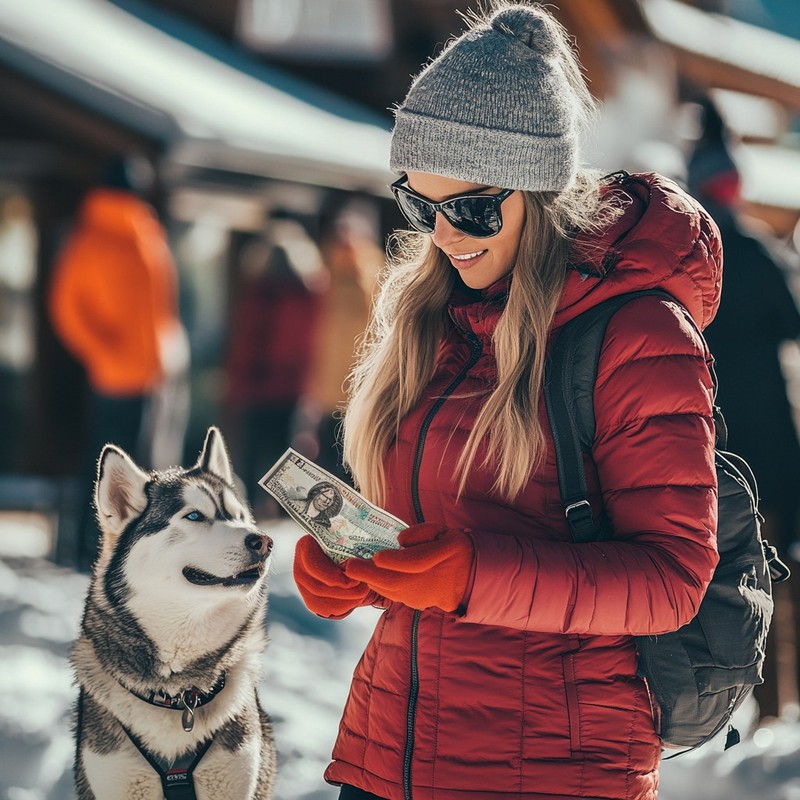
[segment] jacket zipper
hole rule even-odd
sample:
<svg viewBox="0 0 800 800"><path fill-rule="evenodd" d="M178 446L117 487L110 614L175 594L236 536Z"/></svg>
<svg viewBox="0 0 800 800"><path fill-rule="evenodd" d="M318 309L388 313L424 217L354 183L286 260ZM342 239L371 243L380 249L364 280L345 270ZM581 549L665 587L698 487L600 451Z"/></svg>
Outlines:
<svg viewBox="0 0 800 800"><path fill-rule="evenodd" d="M427 433L433 419L446 400L466 377L469 371L479 359L482 353L482 346L477 336L464 328L454 319L456 325L469 342L471 353L469 360L451 383L445 389L426 415L421 426L417 444L417 448L411 476L411 485L412 501L417 524L425 521L419 496L419 474ZM411 771L414 747L416 707L419 689L418 654L418 631L421 611L415 610L412 618L410 658L411 675L406 724L406 740L403 764L403 782L404 800L412 800Z"/></svg>

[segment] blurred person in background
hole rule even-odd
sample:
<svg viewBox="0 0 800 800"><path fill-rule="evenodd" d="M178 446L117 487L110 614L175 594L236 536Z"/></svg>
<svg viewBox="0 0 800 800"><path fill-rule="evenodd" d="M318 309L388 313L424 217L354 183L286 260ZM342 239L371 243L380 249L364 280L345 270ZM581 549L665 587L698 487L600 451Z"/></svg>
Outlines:
<svg viewBox="0 0 800 800"><path fill-rule="evenodd" d="M273 215L265 234L254 238L243 247L241 257L241 278L234 298L226 363L227 405L236 429L232 440L235 463L257 517L272 518L278 515L278 506L258 485L258 481L290 445L299 403L303 395L311 366L320 299L328 281L319 250L300 222L277 210Z"/></svg>
<svg viewBox="0 0 800 800"><path fill-rule="evenodd" d="M378 243L374 224L369 215L369 209L353 201L323 224L320 239L322 257L330 275L330 284L322 299L320 317L314 349L314 359L307 392L313 416L317 417L318 463L337 477L350 482L350 478L342 464L341 414L346 398L345 382L354 364L358 342L367 327L377 277L385 262L383 250Z"/></svg>
<svg viewBox="0 0 800 800"><path fill-rule="evenodd" d="M713 356L719 385L717 400L727 423L729 449L745 458L754 472L761 498L760 509L765 518L763 534L778 549L782 558L792 554L792 543L797 539L800 504L800 445L778 352L783 342L800 338L800 310L788 285L786 273L769 241L745 229L739 219L741 177L728 146L728 134L719 113L710 99L703 102L704 130L689 158L687 177L689 190L706 208L720 227L724 257L724 277L721 304L716 317L705 333ZM779 716L783 703L797 699L797 655L778 652L779 641L800 638L800 626L791 617L800 617L796 600L792 610L785 585L776 586L775 624L768 639L769 656L766 660L765 683L754 690L762 718ZM800 564L793 562L794 598L800 597Z"/></svg>
<svg viewBox="0 0 800 800"><path fill-rule="evenodd" d="M88 430L79 477L79 514L75 552L64 559L87 571L96 557L98 533L91 500L97 460L103 445L110 441L128 451L144 466L152 467L151 444L158 432L147 428L148 404L169 378L186 373L189 357L186 335L177 312L177 274L165 233L148 198L153 189L155 174L151 163L142 156L128 156L112 163L98 186L90 190L83 199L75 226L57 260L49 290L49 311L54 330L68 350L85 369L91 393L88 416Z"/></svg>
<svg viewBox="0 0 800 800"><path fill-rule="evenodd" d="M36 260L37 240L30 203L22 195L12 195L0 201L0 439L3 443L0 453L0 472L8 472L17 468L26 438L26 423L25 404L27 376L32 368L35 356L34 289L36 278Z"/></svg>

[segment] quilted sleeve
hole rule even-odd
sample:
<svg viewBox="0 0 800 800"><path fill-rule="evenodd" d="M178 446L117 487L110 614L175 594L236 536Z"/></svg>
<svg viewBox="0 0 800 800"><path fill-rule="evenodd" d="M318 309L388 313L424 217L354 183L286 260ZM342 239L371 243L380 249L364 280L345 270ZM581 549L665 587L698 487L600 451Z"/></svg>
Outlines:
<svg viewBox="0 0 800 800"><path fill-rule="evenodd" d="M677 630L694 616L718 561L716 549L717 484L714 463L713 388L702 339L675 304L654 296L631 301L611 319L601 354L595 391L596 436L593 450L605 507L615 535L611 541L585 544L505 536L489 532L474 536L476 556L475 578L464 621L548 632L647 635Z"/></svg>

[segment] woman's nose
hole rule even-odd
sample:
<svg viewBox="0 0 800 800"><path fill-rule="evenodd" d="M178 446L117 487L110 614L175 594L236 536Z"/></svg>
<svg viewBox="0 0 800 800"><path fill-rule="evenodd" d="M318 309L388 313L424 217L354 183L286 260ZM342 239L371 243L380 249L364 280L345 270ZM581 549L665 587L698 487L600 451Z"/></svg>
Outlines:
<svg viewBox="0 0 800 800"><path fill-rule="evenodd" d="M466 238L465 234L454 227L444 216L441 212L437 212L435 219L435 228L432 234L432 240L435 245L441 249L446 249L448 245L452 245Z"/></svg>

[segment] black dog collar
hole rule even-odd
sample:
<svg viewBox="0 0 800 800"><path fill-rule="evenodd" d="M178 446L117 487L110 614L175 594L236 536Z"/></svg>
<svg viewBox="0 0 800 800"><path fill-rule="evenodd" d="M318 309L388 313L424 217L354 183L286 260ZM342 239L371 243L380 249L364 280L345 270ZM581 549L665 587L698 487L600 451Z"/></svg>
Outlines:
<svg viewBox="0 0 800 800"><path fill-rule="evenodd" d="M173 710L179 710L183 711L181 720L184 731L189 732L193 730L194 724L194 710L199 707L210 703L225 686L227 672L223 671L217 680L208 692L203 692L194 686L172 695L160 690L144 694L138 692L126 686L121 680L120 683L125 689L138 698L152 705Z"/></svg>

